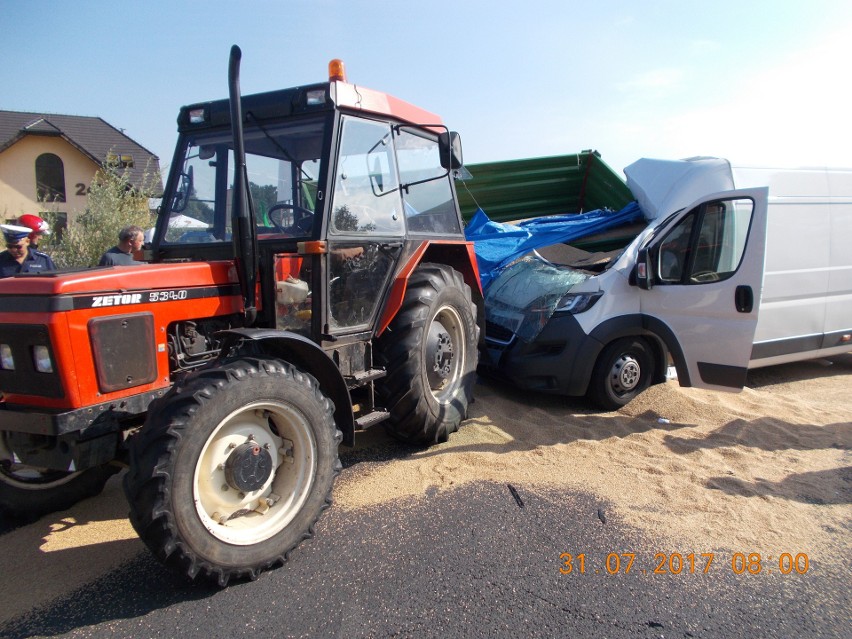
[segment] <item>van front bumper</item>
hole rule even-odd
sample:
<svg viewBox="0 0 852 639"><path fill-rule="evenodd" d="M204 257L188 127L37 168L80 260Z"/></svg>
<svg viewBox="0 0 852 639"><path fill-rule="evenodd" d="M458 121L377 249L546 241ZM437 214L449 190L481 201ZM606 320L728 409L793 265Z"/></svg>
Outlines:
<svg viewBox="0 0 852 639"><path fill-rule="evenodd" d="M596 359L603 347L602 343L586 334L572 314L560 313L552 316L543 329L532 342L526 342L510 331L498 326L486 323L486 341L487 361L482 362L483 372L507 380L522 389L572 396L583 396L586 392Z"/></svg>

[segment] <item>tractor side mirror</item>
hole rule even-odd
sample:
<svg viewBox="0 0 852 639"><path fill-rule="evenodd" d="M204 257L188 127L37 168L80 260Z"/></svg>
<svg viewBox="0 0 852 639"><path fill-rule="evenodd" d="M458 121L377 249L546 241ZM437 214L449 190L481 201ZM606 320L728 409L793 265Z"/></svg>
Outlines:
<svg viewBox="0 0 852 639"><path fill-rule="evenodd" d="M453 131L445 132L439 134L439 150L441 166L448 171L462 168L463 164L461 139L459 134Z"/></svg>
<svg viewBox="0 0 852 639"><path fill-rule="evenodd" d="M186 209L194 187L193 167L189 166L186 172L180 174L178 190L174 194L171 210L174 212L181 212Z"/></svg>

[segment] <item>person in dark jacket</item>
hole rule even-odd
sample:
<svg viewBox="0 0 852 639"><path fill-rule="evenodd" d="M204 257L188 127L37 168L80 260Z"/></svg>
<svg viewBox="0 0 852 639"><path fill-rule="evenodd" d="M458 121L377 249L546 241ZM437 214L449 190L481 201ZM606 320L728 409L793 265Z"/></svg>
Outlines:
<svg viewBox="0 0 852 639"><path fill-rule="evenodd" d="M144 232L142 228L135 225L124 227L119 233L119 243L104 253L101 258L98 265L104 266L138 265L145 262L135 260L133 255L141 249L144 239Z"/></svg>
<svg viewBox="0 0 852 639"><path fill-rule="evenodd" d="M50 257L46 254L30 249L30 241L28 236L31 232L30 228L23 226L0 224L7 248L0 255L0 278L10 277L19 273L38 273L56 270L56 266Z"/></svg>

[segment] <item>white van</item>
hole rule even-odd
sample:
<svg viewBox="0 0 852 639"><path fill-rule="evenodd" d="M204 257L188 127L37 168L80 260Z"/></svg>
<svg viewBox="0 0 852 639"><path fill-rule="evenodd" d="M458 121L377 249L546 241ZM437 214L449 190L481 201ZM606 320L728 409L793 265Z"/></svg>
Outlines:
<svg viewBox="0 0 852 639"><path fill-rule="evenodd" d="M488 368L524 388L570 395L586 395L605 409L621 407L650 384L665 381L669 355L682 385L723 390L740 390L750 368L852 351L852 170L740 168L720 158L697 158L683 161L639 160L625 169L627 184L650 223L603 272L574 271L571 283L557 292L553 284L565 267L522 261L506 269L487 290L486 303Z"/></svg>

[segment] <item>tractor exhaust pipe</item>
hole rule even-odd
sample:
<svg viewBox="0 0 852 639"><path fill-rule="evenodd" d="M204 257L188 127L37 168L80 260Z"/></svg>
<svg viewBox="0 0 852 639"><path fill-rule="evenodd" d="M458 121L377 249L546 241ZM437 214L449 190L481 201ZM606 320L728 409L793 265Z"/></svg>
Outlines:
<svg viewBox="0 0 852 639"><path fill-rule="evenodd" d="M230 52L229 67L229 97L232 131L234 146L234 182L232 196L232 230L237 272L243 301L246 326L252 326L256 320L257 310L255 304L258 264L255 218L250 192L245 157L241 97L239 83L239 74L241 51L237 45L233 45Z"/></svg>

